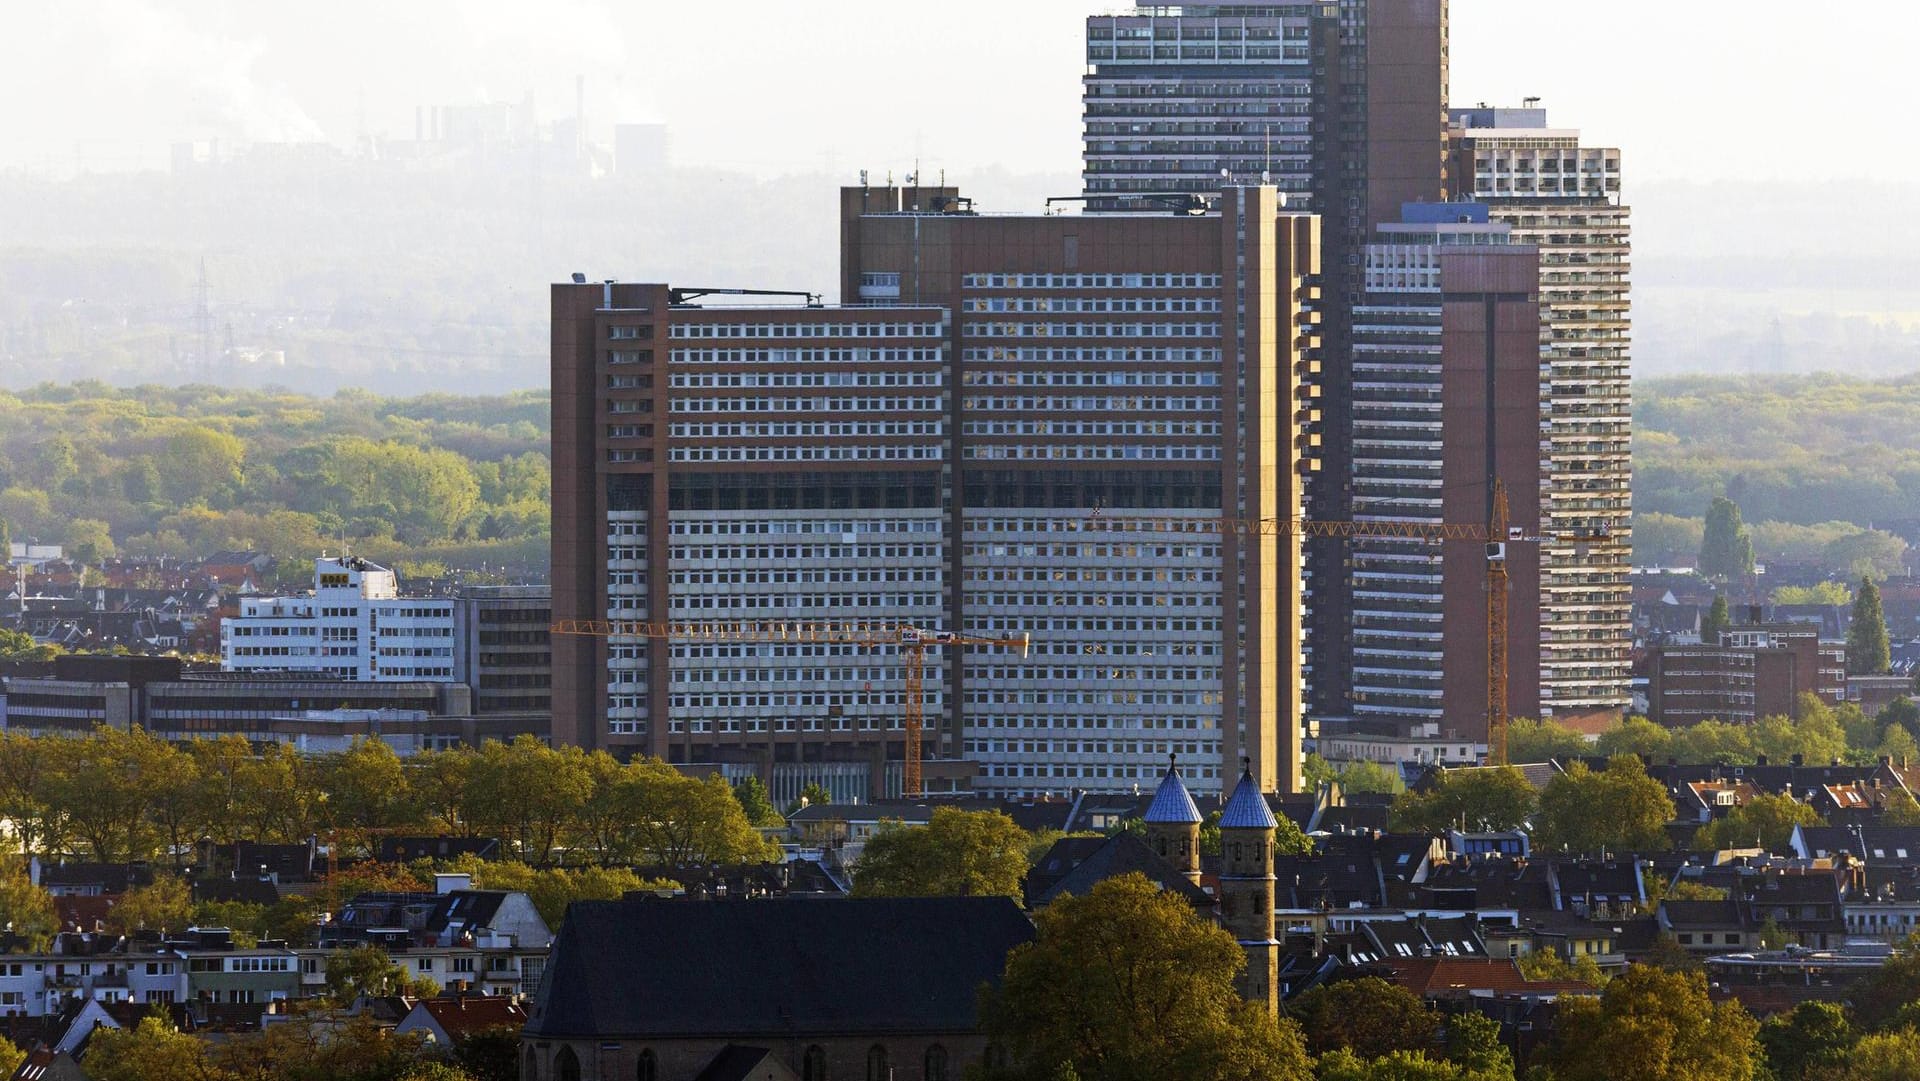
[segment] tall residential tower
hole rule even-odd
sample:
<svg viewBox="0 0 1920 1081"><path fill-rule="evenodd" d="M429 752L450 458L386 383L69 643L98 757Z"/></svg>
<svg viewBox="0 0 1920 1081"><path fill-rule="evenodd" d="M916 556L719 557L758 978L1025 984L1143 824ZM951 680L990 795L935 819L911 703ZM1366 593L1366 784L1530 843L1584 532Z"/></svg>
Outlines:
<svg viewBox="0 0 1920 1081"><path fill-rule="evenodd" d="M842 306L743 307L664 285L580 284L554 286L555 619L856 621L1032 639L1030 655L931 649L924 694L929 786L962 782L1001 796L1131 788L1158 778L1170 753L1192 760L1195 782L1218 788L1244 757L1263 789L1295 787L1300 759L1300 553L1297 538L1220 532L1219 518L1296 518L1311 457L1312 377L1317 361L1318 219L1284 210L1275 188L1237 185L1216 193L1211 214L980 216L954 188L857 187L842 190ZM745 763L791 773L832 765L865 770L872 795L896 792L906 686L898 652L844 645L565 638L554 641L554 735L561 740L689 762Z"/></svg>
<svg viewBox="0 0 1920 1081"><path fill-rule="evenodd" d="M1629 210L1621 201L1620 151L1582 145L1576 130L1550 128L1544 108L1478 108L1454 110L1455 195L1487 206L1494 220L1511 224L1513 241L1535 245L1540 252L1540 418L1546 540L1541 550L1539 710L1543 716L1620 715L1629 704L1631 677L1630 555L1631 461Z"/></svg>

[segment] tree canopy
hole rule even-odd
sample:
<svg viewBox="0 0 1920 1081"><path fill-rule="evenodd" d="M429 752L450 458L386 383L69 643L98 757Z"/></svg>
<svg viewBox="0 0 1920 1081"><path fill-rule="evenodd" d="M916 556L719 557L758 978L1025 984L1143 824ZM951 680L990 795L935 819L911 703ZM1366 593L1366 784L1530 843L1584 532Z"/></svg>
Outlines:
<svg viewBox="0 0 1920 1081"><path fill-rule="evenodd" d="M1696 972L1670 972L1644 965L1634 965L1608 983L1598 999L1561 997L1552 1040L1536 1058L1555 1081L1700 1081L1754 1081L1761 1056L1756 1022L1737 1001L1711 1002L1704 976Z"/></svg>
<svg viewBox="0 0 1920 1081"><path fill-rule="evenodd" d="M1036 914L1037 938L1010 953L1001 985L981 991L981 1018L989 1038L1010 1051L1011 1062L988 1073L1022 1081L1050 1081L1070 1075L1083 1081L1147 1081L1166 1077L1201 1081L1307 1081L1313 1076L1298 1028L1241 999L1233 982L1245 958L1233 936L1194 912L1185 901L1159 890L1142 875L1133 874L1100 882L1084 897L1063 898Z"/></svg>
<svg viewBox="0 0 1920 1081"><path fill-rule="evenodd" d="M887 824L867 842L854 869L855 896L1021 896L1021 882L1028 868L1029 835L1009 816L998 810L970 811L952 807L936 807L925 827Z"/></svg>
<svg viewBox="0 0 1920 1081"><path fill-rule="evenodd" d="M1847 666L1849 674L1883 674L1891 669L1890 647L1886 623L1879 591L1872 576L1863 577L1853 605L1847 636Z"/></svg>
<svg viewBox="0 0 1920 1081"><path fill-rule="evenodd" d="M1532 786L1516 767L1497 767L1441 771L1428 791L1402 793L1392 805L1392 825L1395 830L1436 832L1454 828L1475 831L1506 830L1522 825L1533 813L1538 798Z"/></svg>
<svg viewBox="0 0 1920 1081"><path fill-rule="evenodd" d="M1607 851L1660 851L1669 847L1665 828L1676 812L1663 784L1646 773L1644 763L1635 755L1621 755L1611 759L1606 769L1595 772L1578 760L1567 766L1565 772L1553 778L1541 793L1533 840L1544 849L1588 853Z"/></svg>

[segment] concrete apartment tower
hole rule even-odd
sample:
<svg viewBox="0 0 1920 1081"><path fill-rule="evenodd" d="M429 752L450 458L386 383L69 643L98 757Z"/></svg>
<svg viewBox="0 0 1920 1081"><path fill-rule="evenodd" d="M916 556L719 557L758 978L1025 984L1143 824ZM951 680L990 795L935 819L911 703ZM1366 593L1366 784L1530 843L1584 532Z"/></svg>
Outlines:
<svg viewBox="0 0 1920 1081"><path fill-rule="evenodd" d="M1241 994L1249 1001L1265 1004L1270 1013L1277 1013L1279 1000L1278 967L1280 944L1276 939L1274 842L1278 824L1251 772L1244 772L1222 809L1221 830L1223 859L1219 879L1219 903L1222 926L1237 939L1246 955L1246 965L1239 978Z"/></svg>
<svg viewBox="0 0 1920 1081"><path fill-rule="evenodd" d="M1240 183L1262 178L1286 194L1289 207L1311 209L1323 217L1326 292L1321 306L1324 347L1317 432L1321 467L1309 476L1305 510L1316 520L1351 519L1351 339L1348 312L1361 284L1361 252L1377 225L1396 220L1402 203L1447 199L1447 0L1329 0L1295 5L1216 3L1152 6L1087 18L1084 87L1083 183L1093 211L1155 206L1145 192L1207 193L1228 177ZM1316 539L1306 545L1309 617L1306 665L1309 707L1319 715L1344 715L1351 697L1348 673L1340 662L1351 648L1351 616L1342 593L1329 588L1347 579L1350 549L1340 540Z"/></svg>
<svg viewBox="0 0 1920 1081"><path fill-rule="evenodd" d="M1545 108L1475 108L1453 110L1453 197L1486 205L1494 221L1511 224L1513 241L1535 245L1541 254L1540 321L1543 526L1550 535L1541 548L1539 711L1544 717L1620 716L1630 703L1632 635L1629 580L1631 551L1630 210L1621 200L1620 150L1582 145L1578 130L1549 127Z"/></svg>
<svg viewBox="0 0 1920 1081"><path fill-rule="evenodd" d="M1170 761L1168 768L1143 819L1148 842L1155 853L1182 872L1195 886L1201 882L1200 831L1203 820L1174 763Z"/></svg>
<svg viewBox="0 0 1920 1081"><path fill-rule="evenodd" d="M1438 525L1485 525L1490 519L1493 480L1506 485L1511 525L1530 535L1538 532L1541 494L1538 436L1538 255L1534 246L1514 242L1507 224L1489 222L1486 207L1462 202L1407 205L1401 222L1383 225L1365 252L1363 290L1354 309L1354 454L1351 478L1357 517ZM1487 546L1478 540L1354 539L1351 578L1340 584L1353 617L1352 715L1411 734L1431 725L1442 737L1481 740L1487 731ZM1533 717L1538 704L1538 545L1508 544L1508 714Z"/></svg>
<svg viewBox="0 0 1920 1081"><path fill-rule="evenodd" d="M842 190L842 305L744 306L660 284L580 283L553 286L554 618L708 622L846 620L1032 639L1028 657L985 649L929 649L923 694L928 787L1017 796L1136 788L1160 776L1168 753L1188 756L1196 783L1218 788L1244 757L1265 788L1296 788L1301 758L1299 539L1219 530L1219 518L1297 518L1311 447L1320 255L1318 218L1286 210L1272 186L1235 186L1215 193L1210 214L979 215L956 189L861 186ZM778 800L805 780L855 785L863 799L899 791L905 675L899 651L857 645L555 637L553 735L564 742L763 773Z"/></svg>

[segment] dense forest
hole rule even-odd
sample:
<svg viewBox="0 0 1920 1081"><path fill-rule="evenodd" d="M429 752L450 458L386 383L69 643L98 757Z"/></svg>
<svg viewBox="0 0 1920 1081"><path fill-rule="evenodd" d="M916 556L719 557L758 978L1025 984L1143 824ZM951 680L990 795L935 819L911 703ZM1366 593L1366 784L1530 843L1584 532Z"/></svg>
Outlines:
<svg viewBox="0 0 1920 1081"><path fill-rule="evenodd" d="M1840 573L1870 567L1886 574L1903 566L1905 543L1920 527L1920 375L1877 380L1818 373L1793 376L1687 377L1637 382L1635 389L1635 555L1640 563L1689 563L1699 550L1703 514L1715 495L1734 499L1751 528L1756 559L1818 563Z"/></svg>
<svg viewBox="0 0 1920 1081"><path fill-rule="evenodd" d="M392 400L349 389L325 398L204 386L115 388L86 382L0 394L0 515L14 538L63 544L88 563L118 554L187 558L225 548L256 548L286 560L295 578L308 572L313 554L348 543L370 558L400 561L418 573L444 567L502 569L517 575L544 572L549 526L549 405L543 391L485 398L436 395Z"/></svg>
<svg viewBox="0 0 1920 1081"><path fill-rule="evenodd" d="M428 395L391 399L353 388L326 397L206 386L120 388L85 382L0 393L0 514L15 538L66 544L89 561L117 553L185 557L231 547L259 548L298 565L320 549L349 544L369 557L432 567L543 569L549 528L549 397L542 391L493 396ZM1920 375L1883 380L1817 375L1644 380L1635 386L1635 549L1638 563L1690 563L1699 551L1704 511L1716 495L1738 502L1758 559L1812 564L1849 576L1897 573L1906 565L1907 539L1920 533Z"/></svg>

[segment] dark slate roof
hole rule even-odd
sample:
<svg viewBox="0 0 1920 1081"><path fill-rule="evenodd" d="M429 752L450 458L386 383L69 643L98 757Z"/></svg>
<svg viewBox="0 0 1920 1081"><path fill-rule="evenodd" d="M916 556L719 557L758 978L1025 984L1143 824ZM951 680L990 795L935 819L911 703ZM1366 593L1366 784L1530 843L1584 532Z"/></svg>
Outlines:
<svg viewBox="0 0 1920 1081"><path fill-rule="evenodd" d="M1176 767L1170 765L1157 789L1152 801L1143 817L1146 823L1198 823L1202 821L1202 816L1182 780Z"/></svg>
<svg viewBox="0 0 1920 1081"><path fill-rule="evenodd" d="M483 930L490 926L502 903L508 895L508 891L480 890L454 890L442 895L433 911L427 918L424 930L437 935L447 930L456 935L469 931Z"/></svg>
<svg viewBox="0 0 1920 1081"><path fill-rule="evenodd" d="M150 886L153 882L153 872L150 866L143 863L110 863L70 862L41 868L40 886L51 889L57 888L72 889L97 888L99 892L115 894L126 892L129 888Z"/></svg>
<svg viewBox="0 0 1920 1081"><path fill-rule="evenodd" d="M237 902L267 906L277 904L281 898L279 888L273 882L256 878L196 879L192 885L192 897L195 902Z"/></svg>
<svg viewBox="0 0 1920 1081"><path fill-rule="evenodd" d="M1223 808L1220 829L1277 829L1277 821L1249 772L1244 774Z"/></svg>
<svg viewBox="0 0 1920 1081"><path fill-rule="evenodd" d="M1212 908L1213 898L1167 861L1154 852L1146 842L1131 832L1124 831L1105 839L1041 892L1027 896L1029 905L1044 905L1067 895L1084 896L1099 882L1130 873L1141 873L1164 891L1175 893L1197 907Z"/></svg>
<svg viewBox="0 0 1920 1081"><path fill-rule="evenodd" d="M774 1054L767 1048L763 1047L728 1044L694 1077L694 1081L750 1081L760 1075L761 1066ZM782 1064L779 1073L787 1072Z"/></svg>
<svg viewBox="0 0 1920 1081"><path fill-rule="evenodd" d="M1663 900L1660 906L1660 915L1666 925L1677 930L1739 928L1744 924L1737 902L1731 899L1717 900Z"/></svg>
<svg viewBox="0 0 1920 1081"><path fill-rule="evenodd" d="M672 904L642 899L571 904L552 954L526 1032L531 1037L608 1039L748 1037L764 1033L788 1038L819 1033L956 1033L976 1030L976 989L1000 978L1008 950L1033 938L1032 925L1011 898L780 899Z"/></svg>

